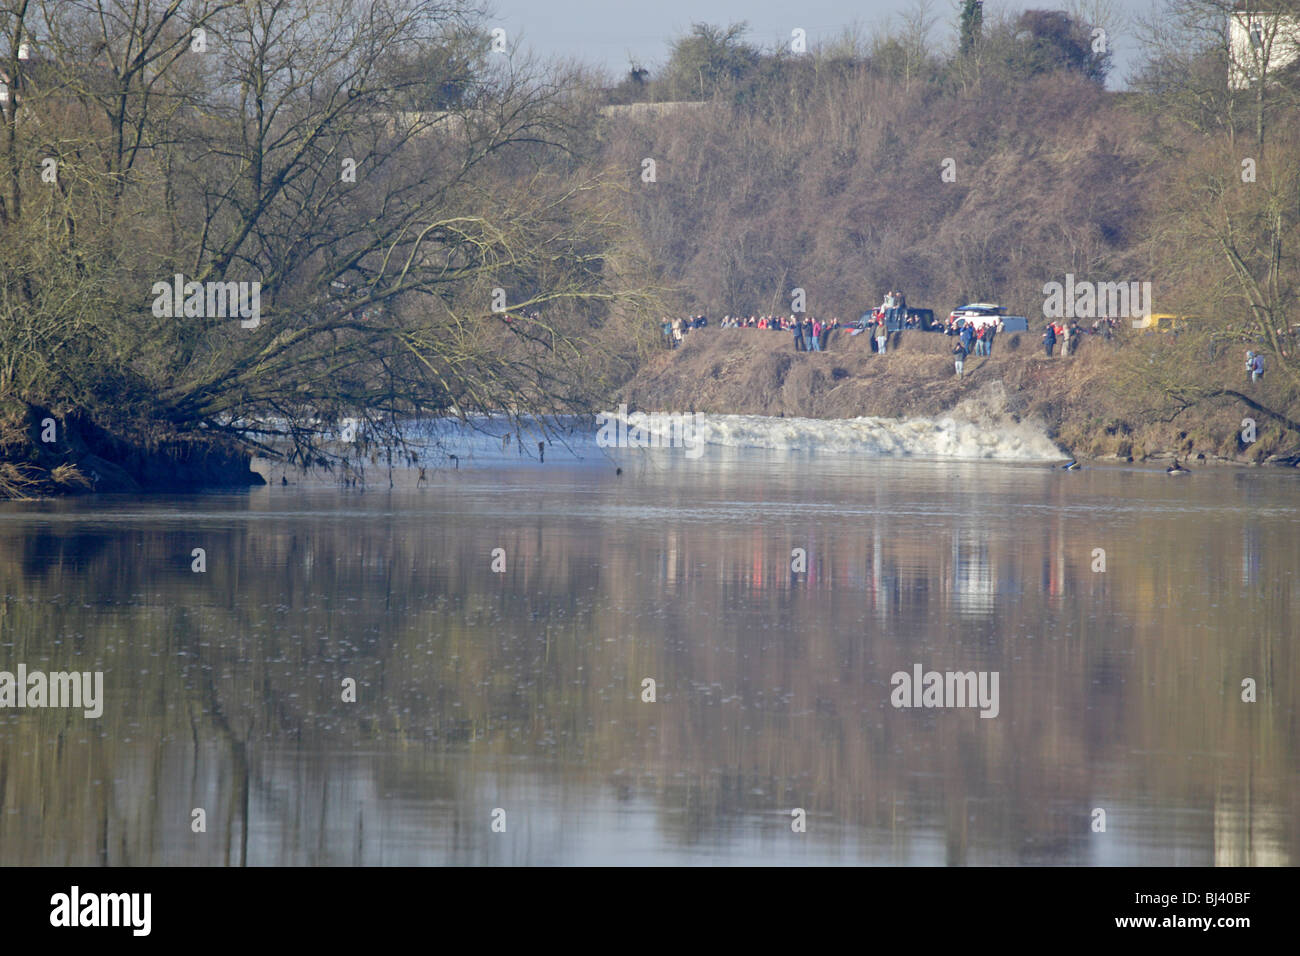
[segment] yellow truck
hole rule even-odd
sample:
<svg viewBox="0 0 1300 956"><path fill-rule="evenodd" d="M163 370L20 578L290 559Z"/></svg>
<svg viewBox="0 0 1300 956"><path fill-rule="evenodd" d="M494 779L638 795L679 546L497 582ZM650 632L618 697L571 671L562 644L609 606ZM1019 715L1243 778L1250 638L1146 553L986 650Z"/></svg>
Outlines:
<svg viewBox="0 0 1300 956"><path fill-rule="evenodd" d="M1195 321L1197 317L1185 315L1162 313L1153 313L1145 317L1132 320L1132 327L1136 329L1152 329L1163 332L1177 331L1185 327L1188 322Z"/></svg>

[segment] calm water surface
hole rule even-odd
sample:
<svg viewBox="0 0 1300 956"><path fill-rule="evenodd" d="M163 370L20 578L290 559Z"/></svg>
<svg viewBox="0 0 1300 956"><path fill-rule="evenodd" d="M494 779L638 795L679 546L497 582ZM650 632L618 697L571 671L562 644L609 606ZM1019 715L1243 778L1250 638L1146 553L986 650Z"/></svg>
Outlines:
<svg viewBox="0 0 1300 956"><path fill-rule="evenodd" d="M103 671L106 700L98 721L75 710L0 709L0 864L93 864L1295 864L1300 848L1296 640L1300 614L1300 485L1290 472L1204 469L1178 480L1150 470L876 460L713 450L695 462L667 450L625 459L621 478L605 460L467 468L365 492L299 484L236 494L3 505L0 515L0 670ZM973 709L894 709L889 677L918 663L933 670L998 671L1001 712L992 720ZM791 832L792 808L806 810L807 833ZM793 548L806 549L807 572L791 573ZM191 571L193 548L206 550L206 573ZM1256 703L1241 701L1243 679L1256 681ZM206 811L206 833L191 831L194 808ZM656 702L641 701L644 678L656 681ZM342 701L344 679L356 680L357 702ZM1106 832L1093 832L1094 810L1105 810ZM491 571L496 549L504 549L505 573ZM505 833L491 829L496 809L505 810Z"/></svg>

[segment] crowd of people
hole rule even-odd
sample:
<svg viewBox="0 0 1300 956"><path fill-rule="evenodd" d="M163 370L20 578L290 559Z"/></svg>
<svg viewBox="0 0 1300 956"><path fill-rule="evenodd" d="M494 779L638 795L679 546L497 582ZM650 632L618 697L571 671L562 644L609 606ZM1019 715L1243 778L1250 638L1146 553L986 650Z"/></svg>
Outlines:
<svg viewBox="0 0 1300 956"><path fill-rule="evenodd" d="M795 351L824 351L833 333L843 326L838 316L827 320L807 315L728 316L718 323L719 328L747 328L766 331L782 331L790 333ZM869 329L873 332L873 351L884 353L890 328L921 328L918 316L909 315L904 294L898 290L892 290L884 296L881 306L852 325L854 335ZM677 348L691 330L707 327L709 322L706 316L699 315L688 318L661 318L661 335L666 348Z"/></svg>
<svg viewBox="0 0 1300 956"><path fill-rule="evenodd" d="M900 290L892 290L886 294L880 308L876 310L876 315L884 317L887 322L900 326L908 316L905 296Z"/></svg>
<svg viewBox="0 0 1300 956"><path fill-rule="evenodd" d="M838 317L825 321L809 316L728 316L719 322L720 328L748 328L767 331L784 331L791 334L795 351L824 352L832 334L842 327ZM879 307L849 326L851 336L870 331L875 353L886 353L890 327L907 329L920 328L920 318L908 314L904 295L898 291L890 291ZM965 361L970 355L991 357L994 340L1005 329L1001 319L976 326L970 321L961 322L950 316L943 324L942 332L957 339L952 351L956 377L962 377ZM1043 327L1042 340L1046 357L1053 357L1059 341L1062 356L1073 356L1084 334L1099 335L1108 342L1113 339L1119 323L1114 317L1097 319L1086 329L1075 319L1065 322L1049 322ZM690 330L708 327L708 317L700 315L687 318L661 319L661 331L666 348L676 348ZM1263 355L1249 350L1246 354L1246 372L1251 383L1263 379Z"/></svg>
<svg viewBox="0 0 1300 956"><path fill-rule="evenodd" d="M692 329L708 327L708 318L701 315L684 319L680 318L670 319L665 317L661 321L661 332L666 348L675 348L682 343L683 338Z"/></svg>
<svg viewBox="0 0 1300 956"><path fill-rule="evenodd" d="M791 334L795 351L819 352L825 350L833 333L842 327L839 317L825 321L811 316L779 315L728 316L718 323L719 328L747 328L764 331L783 331ZM892 289L884 297L880 307L873 310L848 327L851 337L868 331L875 353L886 354L890 329L921 329L921 318L908 310L904 293ZM957 377L962 375L965 361L970 355L991 357L995 340L1006 328L1000 318L978 324L949 316L939 331L957 339L952 350ZM1115 335L1117 320L1113 318L1097 319L1089 328L1082 327L1077 319L1067 322L1051 322L1044 326L1042 339L1046 356L1052 357L1059 341L1062 355L1074 355L1084 334L1097 334L1109 340ZM703 314L688 318L662 319L661 329L666 348L676 348L691 330L707 327L710 321ZM1255 358L1253 354L1248 357L1248 366ZM1250 370L1253 378L1255 372L1252 364Z"/></svg>
<svg viewBox="0 0 1300 956"><path fill-rule="evenodd" d="M832 332L841 327L837 317L826 321L809 316L728 316L719 321L718 328L748 328L767 331L783 331L791 333L796 351L822 351L826 346ZM708 319L702 315L686 319L661 319L661 331L667 347L675 349L690 330L708 326Z"/></svg>
<svg viewBox="0 0 1300 956"><path fill-rule="evenodd" d="M982 324L977 327L966 321L959 330L951 320L945 325L945 334L957 337L957 342L952 350L956 375L962 377L965 359L972 353L978 356L991 356L993 342L1002 327L1001 321Z"/></svg>
<svg viewBox="0 0 1300 956"><path fill-rule="evenodd" d="M1062 343L1061 355L1073 355L1077 349L1083 335L1088 334L1100 335L1107 341L1112 340L1119 320L1112 318L1097 319L1088 330L1081 327L1076 319L1066 323L1052 322L1045 325L1042 339L1046 356L1052 357L1058 340Z"/></svg>

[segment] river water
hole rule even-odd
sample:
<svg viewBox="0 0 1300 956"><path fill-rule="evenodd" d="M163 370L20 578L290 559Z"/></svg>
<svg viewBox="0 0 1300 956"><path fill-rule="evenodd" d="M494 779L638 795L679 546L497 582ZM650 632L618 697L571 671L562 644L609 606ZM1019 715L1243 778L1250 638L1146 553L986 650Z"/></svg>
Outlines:
<svg viewBox="0 0 1300 956"><path fill-rule="evenodd" d="M695 458L670 450L620 451L621 476L607 456L584 451L451 464L417 484L409 471L360 491L305 480L234 494L108 498L0 506L0 671L103 671L102 716L49 707L0 709L0 864L1295 864L1300 848L1296 625L1300 623L1300 485L1289 471L1197 469L1182 479L1135 467L1062 472L1045 464L915 460L713 448ZM996 717L972 707L894 707L892 674L922 671L998 673Z"/></svg>

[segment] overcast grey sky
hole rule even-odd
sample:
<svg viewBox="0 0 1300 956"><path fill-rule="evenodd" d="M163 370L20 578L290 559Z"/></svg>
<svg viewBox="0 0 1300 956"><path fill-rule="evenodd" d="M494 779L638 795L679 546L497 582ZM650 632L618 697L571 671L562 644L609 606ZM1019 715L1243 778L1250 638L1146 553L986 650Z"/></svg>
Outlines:
<svg viewBox="0 0 1300 956"><path fill-rule="evenodd" d="M810 45L833 37L856 21L869 34L879 25L896 21L897 14L914 6L916 0L486 0L497 11L492 23L506 28L510 42L522 37L525 46L544 56L572 57L603 68L622 77L632 58L650 68L666 59L669 40L689 30L693 21L723 25L744 20L750 24L749 41L764 46L788 42L793 28L804 28ZM1110 87L1120 88L1137 54L1137 42L1122 30L1110 39L1115 61ZM955 0L932 0L932 8L940 22L933 39L941 48L952 42L959 3ZM988 0L985 10L1061 9L1068 6L1068 0ZM1155 0L1111 0L1116 7L1128 13L1146 12Z"/></svg>

